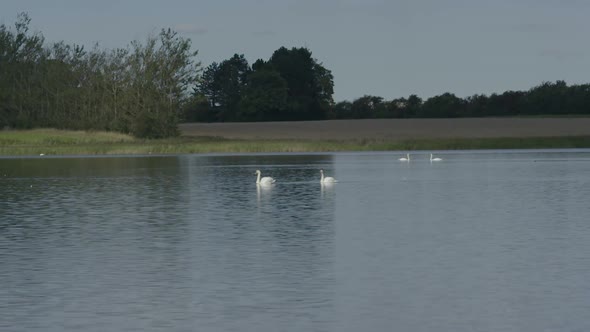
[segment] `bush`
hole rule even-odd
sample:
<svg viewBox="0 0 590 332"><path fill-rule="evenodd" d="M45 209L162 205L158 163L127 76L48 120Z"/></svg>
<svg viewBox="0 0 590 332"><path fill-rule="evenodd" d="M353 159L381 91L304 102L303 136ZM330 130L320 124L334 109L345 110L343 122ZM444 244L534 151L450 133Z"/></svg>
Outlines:
<svg viewBox="0 0 590 332"><path fill-rule="evenodd" d="M130 134L138 138L156 139L177 136L181 135L177 125L178 122L175 115L166 114L166 113L157 114L146 111L140 111L130 123L129 128Z"/></svg>

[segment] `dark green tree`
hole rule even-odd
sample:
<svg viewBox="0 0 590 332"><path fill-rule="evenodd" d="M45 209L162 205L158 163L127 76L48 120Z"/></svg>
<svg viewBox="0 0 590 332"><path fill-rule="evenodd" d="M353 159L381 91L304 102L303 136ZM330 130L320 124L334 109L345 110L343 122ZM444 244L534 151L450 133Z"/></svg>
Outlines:
<svg viewBox="0 0 590 332"><path fill-rule="evenodd" d="M232 58L225 60L218 64L214 62L205 69L195 91L195 95L202 95L207 97L209 101L211 111L215 113L218 121L235 121L239 120L238 115L243 90L246 86L246 82L250 69L247 61L243 55L235 54Z"/></svg>
<svg viewBox="0 0 590 332"><path fill-rule="evenodd" d="M332 98L333 92L333 77L330 71L325 68L312 57L312 53L306 48L295 48L289 49L282 47L275 51L267 63L271 66L286 80L288 87L288 107L283 118L286 120L308 120L325 119L330 108L334 103Z"/></svg>
<svg viewBox="0 0 590 332"><path fill-rule="evenodd" d="M492 110L490 106L490 99L486 95L480 94L476 94L465 99L465 116L472 117L480 117L487 116L492 114Z"/></svg>
<svg viewBox="0 0 590 332"><path fill-rule="evenodd" d="M342 102L337 102L333 107L328 117L330 119L350 119L354 118L354 116L352 112L352 103L349 101L340 101Z"/></svg>
<svg viewBox="0 0 590 332"><path fill-rule="evenodd" d="M563 81L556 81L555 83L549 82L545 82L529 90L525 99L526 106L523 110L523 114L563 114L567 113L566 108L567 99L568 95L567 91L568 89L567 84Z"/></svg>
<svg viewBox="0 0 590 332"><path fill-rule="evenodd" d="M250 71L250 69L247 61L243 55L234 54L233 58L223 61L219 66L219 74L217 78L220 88L220 94L218 100L219 118L225 121L235 121L239 120L238 115L240 113L239 109L243 90L245 88L247 77Z"/></svg>
<svg viewBox="0 0 590 332"><path fill-rule="evenodd" d="M406 118L410 117L410 116L407 111L408 100L405 98L399 98L393 100L389 102L387 106L389 118Z"/></svg>
<svg viewBox="0 0 590 332"><path fill-rule="evenodd" d="M564 114L590 114L590 84L582 84L580 85L575 85L571 86L567 89L566 104L564 108Z"/></svg>
<svg viewBox="0 0 590 332"><path fill-rule="evenodd" d="M186 104L183 110L183 115L181 120L185 122L214 122L218 121L217 116L211 106L207 97L199 93L195 93L192 97L190 101Z"/></svg>
<svg viewBox="0 0 590 332"><path fill-rule="evenodd" d="M463 100L450 93L444 93L444 94L432 97L425 101L417 114L418 117L425 117L438 118L442 117L446 118L453 117L457 117L464 113L464 106L465 104Z"/></svg>
<svg viewBox="0 0 590 332"><path fill-rule="evenodd" d="M368 118L373 118L377 117L377 114L384 111L385 108L383 102L383 98L375 96L366 95L353 101L351 109L352 114L353 118L359 119Z"/></svg>
<svg viewBox="0 0 590 332"><path fill-rule="evenodd" d="M39 65L44 59L47 53L43 48L44 37L39 33L33 33L29 30L30 18L26 13L19 13L13 30L4 25L0 25L0 128L5 126L22 127L34 127L34 118L40 115L36 113L38 98L38 86L42 77L42 69Z"/></svg>
<svg viewBox="0 0 590 332"><path fill-rule="evenodd" d="M490 110L487 115L494 116L513 116L522 114L526 107L526 93L521 91L507 91L499 95L497 94L492 94L489 98L488 106Z"/></svg>
<svg viewBox="0 0 590 332"><path fill-rule="evenodd" d="M419 113L422 106L423 102L421 98L414 94L413 94L408 97L408 98L405 104L405 114L406 114L408 118L412 118L416 117Z"/></svg>
<svg viewBox="0 0 590 332"><path fill-rule="evenodd" d="M209 102L209 104L212 109L218 106L219 101L219 97L221 93L220 79L218 79L219 75L219 63L213 62L212 64L205 68L198 83L194 92L195 95L205 96Z"/></svg>
<svg viewBox="0 0 590 332"><path fill-rule="evenodd" d="M264 69L259 67L259 69L250 73L241 103L238 117L240 121L260 121L281 120L284 113L288 105L288 87L287 83L278 72L269 68Z"/></svg>

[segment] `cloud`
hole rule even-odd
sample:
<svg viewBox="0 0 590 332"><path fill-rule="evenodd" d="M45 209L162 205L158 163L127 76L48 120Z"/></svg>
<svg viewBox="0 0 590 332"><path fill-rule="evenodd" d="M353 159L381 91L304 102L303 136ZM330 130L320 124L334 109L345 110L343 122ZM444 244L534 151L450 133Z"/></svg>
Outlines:
<svg viewBox="0 0 590 332"><path fill-rule="evenodd" d="M203 35L209 32L207 28L200 26L198 26L194 24L189 23L187 24L179 24L174 27L175 30L181 33L191 34L196 35Z"/></svg>

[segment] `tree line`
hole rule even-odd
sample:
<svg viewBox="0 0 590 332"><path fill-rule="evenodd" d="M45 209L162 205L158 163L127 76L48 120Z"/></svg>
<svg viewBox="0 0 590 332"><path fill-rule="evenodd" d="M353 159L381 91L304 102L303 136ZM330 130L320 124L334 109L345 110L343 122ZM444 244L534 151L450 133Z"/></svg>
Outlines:
<svg viewBox="0 0 590 332"><path fill-rule="evenodd" d="M127 47L106 51L96 46L90 50L78 45L69 45L63 42L46 45L42 34L29 31L30 19L26 13L20 13L13 28L0 24L0 129L5 127L16 128L50 127L64 129L119 131L132 134L138 137L156 138L172 136L178 134L179 111L191 97L191 89L197 81L200 64L195 61L196 52L191 51L190 40L184 39L171 29L163 30L156 36L149 36L145 42L132 41Z"/></svg>
<svg viewBox="0 0 590 332"><path fill-rule="evenodd" d="M590 84L573 85L569 86L563 80L555 82L545 82L526 91L507 91L501 94L479 94L464 98L460 98L451 93L446 93L423 100L416 95L412 95L407 98L400 98L389 101L385 100L381 97L366 95L351 102L347 101L337 102L328 117L332 119L392 118L447 118L470 117L511 116L546 115L590 115Z"/></svg>
<svg viewBox="0 0 590 332"><path fill-rule="evenodd" d="M477 94L463 99L447 92L424 100L416 95L390 100L377 96L366 95L351 101L334 102L332 98L333 90L333 77L331 72L311 57L311 52L304 48L287 49L283 47L273 53L268 61L259 60L250 67L242 54L218 63L213 63L205 69L191 101L184 111L184 121L191 122L263 121L381 118L442 118L543 115L590 115L590 84L568 85L563 81L545 82L526 91L509 91L499 94Z"/></svg>
<svg viewBox="0 0 590 332"><path fill-rule="evenodd" d="M170 29L164 29L142 42L134 41L124 48L105 50L96 45L91 49L59 42L47 45L42 34L29 31L30 19L26 13L20 13L13 28L0 24L0 128L22 128L45 127L69 129L119 131L139 137L158 138L178 135L178 122L281 121L380 118L431 118L542 115L563 115L590 114L590 84L568 85L563 81L545 82L526 91L511 91L488 95L480 94L462 98L448 92L425 100L416 95L390 100L376 96L366 95L351 101L333 102L334 85L332 72L316 60L309 49L280 47L266 60L260 59L250 65L243 55L237 54L226 60L215 62L204 68L196 60L197 52L191 50L191 42Z"/></svg>

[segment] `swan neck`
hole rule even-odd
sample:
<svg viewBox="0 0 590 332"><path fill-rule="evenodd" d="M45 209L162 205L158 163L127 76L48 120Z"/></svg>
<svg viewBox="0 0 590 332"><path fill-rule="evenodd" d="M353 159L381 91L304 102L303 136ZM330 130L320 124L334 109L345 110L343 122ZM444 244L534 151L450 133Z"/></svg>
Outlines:
<svg viewBox="0 0 590 332"><path fill-rule="evenodd" d="M257 178L256 183L260 183L261 173L259 172L257 172Z"/></svg>

